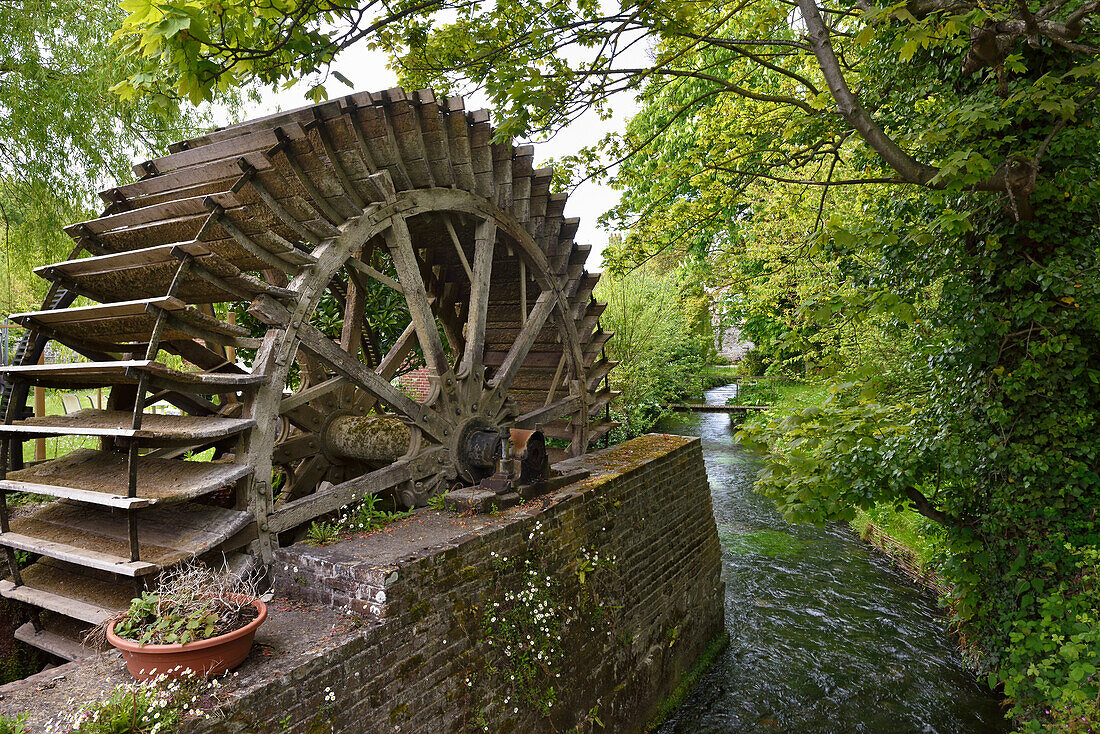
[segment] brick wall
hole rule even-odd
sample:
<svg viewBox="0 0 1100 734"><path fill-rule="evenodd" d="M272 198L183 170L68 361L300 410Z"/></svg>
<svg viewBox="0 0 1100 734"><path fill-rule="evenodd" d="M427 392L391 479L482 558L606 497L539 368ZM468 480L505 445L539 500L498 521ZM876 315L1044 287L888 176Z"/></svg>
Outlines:
<svg viewBox="0 0 1100 734"><path fill-rule="evenodd" d="M699 657L724 631L720 551L699 440L670 436L648 436L566 463L592 471L592 477L529 504L497 515L466 518L428 509L382 532L323 548L296 546L279 551L276 580L281 592L360 611L366 625L362 631L294 668L273 671L234 697L221 720L191 723L187 732L291 732L490 732L641 731Z"/></svg>
<svg viewBox="0 0 1100 734"><path fill-rule="evenodd" d="M430 393L431 387L429 376L430 374L427 367L422 367L397 376L398 383L409 393L411 397L419 402L425 401Z"/></svg>

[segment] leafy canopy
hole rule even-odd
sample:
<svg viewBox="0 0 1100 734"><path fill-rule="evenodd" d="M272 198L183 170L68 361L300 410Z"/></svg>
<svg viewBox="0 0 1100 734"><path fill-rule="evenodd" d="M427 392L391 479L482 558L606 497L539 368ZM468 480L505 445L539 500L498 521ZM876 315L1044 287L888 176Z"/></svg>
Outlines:
<svg viewBox="0 0 1100 734"><path fill-rule="evenodd" d="M110 89L139 70L140 64L118 54L111 44L112 34L120 27L124 15L111 0L22 0L0 4L0 165L0 234L5 246L6 307L13 310L33 305L38 278L23 277L33 267L65 257L72 244L59 228L93 215L98 207L93 201L94 189L132 180L132 159L157 154L170 142L191 135L207 122L207 115L181 110L174 100L163 96L125 102Z"/></svg>

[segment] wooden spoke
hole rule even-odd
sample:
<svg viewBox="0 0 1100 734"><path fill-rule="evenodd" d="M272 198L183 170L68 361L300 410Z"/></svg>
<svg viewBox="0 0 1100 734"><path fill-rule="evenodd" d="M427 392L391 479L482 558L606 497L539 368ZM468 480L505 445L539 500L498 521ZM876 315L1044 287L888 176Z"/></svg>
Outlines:
<svg viewBox="0 0 1100 734"><path fill-rule="evenodd" d="M472 285L474 281L474 274L468 261L464 250L455 229L450 215L444 215L443 221L448 232L461 264L469 279Z"/></svg>
<svg viewBox="0 0 1100 734"><path fill-rule="evenodd" d="M416 258L411 236L404 218L394 217L390 228L385 233L386 242L395 265L428 368L436 377L450 372L450 366L439 335L434 314L431 309L427 292Z"/></svg>
<svg viewBox="0 0 1100 734"><path fill-rule="evenodd" d="M308 388L300 390L282 400L280 404L280 412L285 413L308 403L348 384L346 378L338 376Z"/></svg>
<svg viewBox="0 0 1100 734"><path fill-rule="evenodd" d="M287 485L280 497L280 505L306 495L320 482L330 465L326 458L321 455L314 455L287 476Z"/></svg>
<svg viewBox="0 0 1100 734"><path fill-rule="evenodd" d="M392 380L401 364L405 361L416 345L416 333L414 325L410 323L405 329L391 348L383 358L375 371L380 377L386 380ZM362 409L364 413L375 407L378 402L373 399L363 402Z"/></svg>
<svg viewBox="0 0 1100 734"><path fill-rule="evenodd" d="M345 301L344 316L340 342L344 350L353 356L357 355L362 344L363 330L367 294L365 284L361 284L358 278L352 276L350 269L347 286L347 297Z"/></svg>
<svg viewBox="0 0 1100 734"><path fill-rule="evenodd" d="M376 371L383 378L388 380L393 378L400 366L412 351L417 343L417 336L415 325L410 323L405 329L394 344L381 361Z"/></svg>
<svg viewBox="0 0 1100 734"><path fill-rule="evenodd" d="M351 258L346 263L359 272L387 286L402 294L403 289L400 283L396 281L365 263L355 258Z"/></svg>
<svg viewBox="0 0 1100 734"><path fill-rule="evenodd" d="M466 335L466 344L459 370L464 375L470 375L475 366L481 363L485 345L485 335L490 289L490 281L496 234L496 224L491 219L478 225L476 236L474 260Z"/></svg>
<svg viewBox="0 0 1100 734"><path fill-rule="evenodd" d="M515 421L515 427L522 429L531 429L540 424L544 424L576 411L581 404L581 398L574 396L550 404L517 417Z"/></svg>

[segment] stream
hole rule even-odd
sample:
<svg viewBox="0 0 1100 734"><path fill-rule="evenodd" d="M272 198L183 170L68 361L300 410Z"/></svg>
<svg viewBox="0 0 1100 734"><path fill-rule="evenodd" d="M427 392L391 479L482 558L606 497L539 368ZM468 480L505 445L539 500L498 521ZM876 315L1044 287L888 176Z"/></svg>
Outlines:
<svg viewBox="0 0 1100 734"><path fill-rule="evenodd" d="M844 525L816 526L786 524L770 500L752 491L758 460L734 442L730 416L722 414L680 414L686 417L663 421L654 431L700 437L723 551L726 624L731 643L672 718L659 730L662 734L693 734L751 732L906 734L910 732L957 734L1008 732L1012 727L1003 719L1001 701L967 671L936 601ZM722 404L736 393L736 386L727 386L707 391L707 403Z"/></svg>

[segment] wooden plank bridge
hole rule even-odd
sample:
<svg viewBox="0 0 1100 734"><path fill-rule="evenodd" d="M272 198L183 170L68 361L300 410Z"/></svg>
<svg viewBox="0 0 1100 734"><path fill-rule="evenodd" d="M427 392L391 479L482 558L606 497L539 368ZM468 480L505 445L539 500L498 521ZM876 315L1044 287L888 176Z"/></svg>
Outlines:
<svg viewBox="0 0 1100 734"><path fill-rule="evenodd" d="M667 404L665 407L675 412L720 413L745 415L751 412L764 411L770 410L771 406L757 405L718 405L687 403Z"/></svg>

